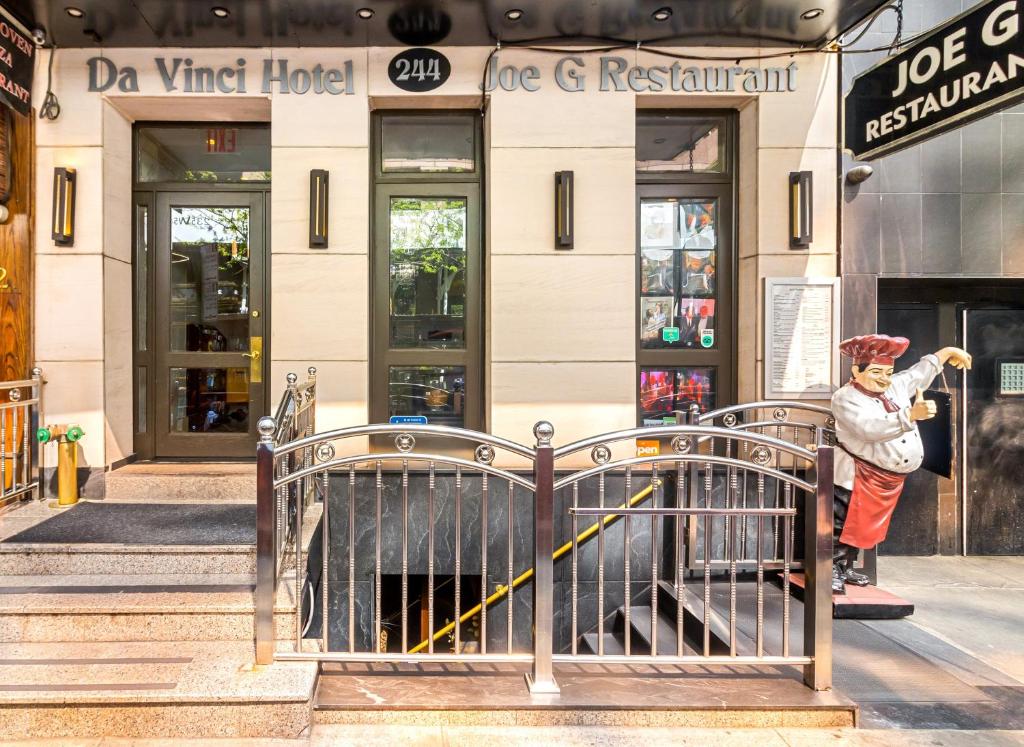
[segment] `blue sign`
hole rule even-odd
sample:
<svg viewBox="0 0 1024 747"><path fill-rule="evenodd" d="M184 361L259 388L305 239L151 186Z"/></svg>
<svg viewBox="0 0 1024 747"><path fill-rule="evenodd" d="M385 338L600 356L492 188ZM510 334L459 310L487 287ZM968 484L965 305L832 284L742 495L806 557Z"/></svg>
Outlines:
<svg viewBox="0 0 1024 747"><path fill-rule="evenodd" d="M426 416L418 415L420 416L408 415L406 416L390 416L389 421L390 424L399 424L408 425L412 424L419 425L426 425L428 421Z"/></svg>

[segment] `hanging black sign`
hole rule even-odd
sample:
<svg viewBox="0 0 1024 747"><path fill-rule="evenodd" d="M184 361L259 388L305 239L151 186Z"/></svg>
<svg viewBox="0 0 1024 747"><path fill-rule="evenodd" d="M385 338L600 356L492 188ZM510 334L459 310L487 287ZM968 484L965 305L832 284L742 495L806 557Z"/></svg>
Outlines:
<svg viewBox="0 0 1024 747"><path fill-rule="evenodd" d="M393 84L405 91L420 93L435 90L447 81L451 73L451 63L441 52L428 48L413 48L400 53L391 60L388 66L388 76Z"/></svg>
<svg viewBox="0 0 1024 747"><path fill-rule="evenodd" d="M1024 0L990 0L948 22L931 34L899 54L888 58L856 78L852 88L845 98L845 146L857 160L867 160L891 153L1008 106L1024 97Z"/></svg>
<svg viewBox="0 0 1024 747"><path fill-rule="evenodd" d="M19 113L25 115L31 114L31 92L34 67L34 45L5 15L0 15L0 101Z"/></svg>

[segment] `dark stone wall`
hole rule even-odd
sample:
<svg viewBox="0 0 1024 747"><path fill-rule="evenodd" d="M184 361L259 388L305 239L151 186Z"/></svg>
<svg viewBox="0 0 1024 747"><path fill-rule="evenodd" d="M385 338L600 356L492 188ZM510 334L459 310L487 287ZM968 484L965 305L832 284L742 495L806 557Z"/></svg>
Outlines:
<svg viewBox="0 0 1024 747"><path fill-rule="evenodd" d="M876 331L877 279L891 277L1024 277L1024 105L1019 105L869 164L875 169L875 175L861 185L844 185L842 211L843 337ZM903 35L907 37L933 27L977 4L974 0L905 0ZM895 13L887 11L854 48L871 49L891 44L895 29ZM884 51L843 56L843 86L848 91L855 76L885 57ZM844 173L857 164L844 156Z"/></svg>
<svg viewBox="0 0 1024 747"><path fill-rule="evenodd" d="M842 210L843 338L877 331L908 336L922 333L904 321L892 329L893 315L879 312L879 280L900 278L921 284L920 302L931 301L928 283L944 278L1024 278L1024 105L1018 105L869 164L876 173L861 185L844 184ZM938 552L956 552L959 539L939 521L944 504L948 510L952 496L939 497L940 491L953 491L930 474L919 472L911 477L893 519L888 538L879 548L881 554L929 555ZM904 0L904 38L934 27L978 4L977 0ZM888 10L853 48L866 49L884 47L894 40L896 14ZM885 51L843 55L843 88L848 92L855 76L885 58ZM843 173L859 164L844 154ZM955 524L955 515L944 524ZM969 288L962 300L970 300Z"/></svg>
<svg viewBox="0 0 1024 747"><path fill-rule="evenodd" d="M508 482L491 477L487 484L487 593L508 582L509 516L512 520L513 577L533 567L533 493L514 485L510 512ZM354 487L356 650L369 651L372 645L376 548L376 488L373 474L357 473ZM331 473L329 510L329 563L330 649L347 651L348 643L350 493L348 475ZM658 579L673 579L675 567L675 520L667 518L632 517L629 521L631 598L634 605L649 605L652 570L652 531L657 532ZM453 472L436 473L434 497L434 572L438 578L455 574L455 480ZM401 576L402 571L402 489L400 473L384 473L381 495L381 575ZM429 564L427 521L429 494L428 475L411 472L408 484L408 574L427 575ZM482 483L480 475L464 475L461 508L461 572L464 577L481 575ZM611 617L625 600L625 520L620 519L604 529L604 615L611 633ZM596 536L578 546L577 634L595 630L598 623L598 594L599 542ZM556 650L568 650L571 645L572 575L571 552L554 565L554 642ZM513 652L528 652L532 645L532 582L527 582L513 592ZM628 495L623 473L606 475L603 504L618 507L650 483L650 471L635 472ZM508 598L487 607L487 651L504 652L507 646ZM574 492L568 487L555 492L555 549L575 536L570 512ZM758 494L757 480L752 477L745 482L746 506L769 505L786 498L771 479L766 480L763 495ZM319 606L323 554L319 529L311 544L307 566ZM595 477L579 482L578 503L588 507L600 505L600 481ZM775 546L781 553L784 531L765 519L762 529L762 548L767 557ZM737 548L742 535L747 558L755 557L757 520L749 519L744 532L737 522L735 533ZM662 484L657 493L657 505L676 505L675 474L661 473ZM711 544L713 558L726 559L724 518L714 519ZM723 470L714 472L711 506L725 506L727 479ZM464 613L481 600L478 587L463 592L461 608ZM409 647L419 642L412 630L419 628L418 609L410 613ZM802 556L802 528L798 517L793 530L796 538L794 557ZM704 525L701 521L696 528L697 558L703 558ZM308 636L320 637L321 613L317 609ZM580 516L576 535L595 523L596 517ZM388 631L393 641L401 640L400 620ZM697 505L705 505L703 493L698 491ZM437 615L435 630L446 622ZM744 481L737 480L737 490L744 490ZM640 506L651 506L649 497Z"/></svg>

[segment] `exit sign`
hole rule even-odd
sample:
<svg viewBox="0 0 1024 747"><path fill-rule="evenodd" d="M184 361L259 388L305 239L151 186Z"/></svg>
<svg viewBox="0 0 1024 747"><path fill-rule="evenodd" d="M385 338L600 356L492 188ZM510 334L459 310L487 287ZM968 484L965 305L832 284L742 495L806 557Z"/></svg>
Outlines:
<svg viewBox="0 0 1024 747"><path fill-rule="evenodd" d="M238 128L208 128L206 134L206 153L236 153Z"/></svg>

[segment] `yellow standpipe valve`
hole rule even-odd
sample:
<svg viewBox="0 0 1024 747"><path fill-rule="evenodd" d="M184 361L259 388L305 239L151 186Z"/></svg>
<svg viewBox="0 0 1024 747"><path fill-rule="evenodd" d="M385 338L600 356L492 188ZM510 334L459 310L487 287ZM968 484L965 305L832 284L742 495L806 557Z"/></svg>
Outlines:
<svg viewBox="0 0 1024 747"><path fill-rule="evenodd" d="M58 425L39 428L36 433L37 439L42 445L56 440L58 447L58 500L55 504L51 502L51 507L66 507L76 504L78 500L77 467L77 443L85 434L81 427L77 425Z"/></svg>

